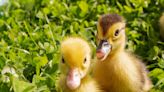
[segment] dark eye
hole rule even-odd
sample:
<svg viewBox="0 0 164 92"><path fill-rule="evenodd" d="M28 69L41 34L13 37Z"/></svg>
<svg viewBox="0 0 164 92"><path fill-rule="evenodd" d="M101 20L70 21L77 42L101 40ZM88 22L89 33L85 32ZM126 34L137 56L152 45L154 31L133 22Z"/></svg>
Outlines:
<svg viewBox="0 0 164 92"><path fill-rule="evenodd" d="M65 63L65 61L63 57L62 58L62 63Z"/></svg>
<svg viewBox="0 0 164 92"><path fill-rule="evenodd" d="M85 64L87 60L85 57L83 64L84 63Z"/></svg>
<svg viewBox="0 0 164 92"><path fill-rule="evenodd" d="M115 36L118 36L120 31L118 28L115 32Z"/></svg>

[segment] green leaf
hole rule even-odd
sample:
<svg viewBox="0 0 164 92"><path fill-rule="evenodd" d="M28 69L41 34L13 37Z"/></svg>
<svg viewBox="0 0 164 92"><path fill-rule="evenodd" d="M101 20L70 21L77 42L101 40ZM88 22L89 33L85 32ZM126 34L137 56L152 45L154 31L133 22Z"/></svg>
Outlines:
<svg viewBox="0 0 164 92"><path fill-rule="evenodd" d="M10 88L7 83L0 83L0 88L1 92L11 92L10 89Z"/></svg>
<svg viewBox="0 0 164 92"><path fill-rule="evenodd" d="M37 18L44 19L44 15L40 10L36 15Z"/></svg>
<svg viewBox="0 0 164 92"><path fill-rule="evenodd" d="M164 68L164 59L160 59L158 63L158 65L160 68Z"/></svg>
<svg viewBox="0 0 164 92"><path fill-rule="evenodd" d="M39 56L34 58L34 62L36 66L36 74L39 75L40 73L40 68L44 66L48 63L48 60L46 55L42 56Z"/></svg>
<svg viewBox="0 0 164 92"><path fill-rule="evenodd" d="M24 6L25 9L30 11L31 10L32 10L35 4L35 1L37 0L22 0L24 1L19 0L22 2L19 2L23 5L21 6Z"/></svg>
<svg viewBox="0 0 164 92"><path fill-rule="evenodd" d="M128 13L131 13L132 12L132 8L128 6L125 5L123 6Z"/></svg>
<svg viewBox="0 0 164 92"><path fill-rule="evenodd" d="M27 82L26 82L22 80L16 79L18 78L13 77L12 80L12 84L14 92L35 92L36 90L36 86L34 84Z"/></svg>
<svg viewBox="0 0 164 92"><path fill-rule="evenodd" d="M149 76L152 77L159 79L158 80L162 78L164 78L164 71L163 70L159 68L156 68L150 72Z"/></svg>
<svg viewBox="0 0 164 92"><path fill-rule="evenodd" d="M45 13L46 15L50 13L50 9L48 8L43 8L44 15Z"/></svg>
<svg viewBox="0 0 164 92"><path fill-rule="evenodd" d="M4 22L1 18L0 21L0 27L4 25Z"/></svg>
<svg viewBox="0 0 164 92"><path fill-rule="evenodd" d="M45 66L48 62L47 56L45 55L43 56L39 56L34 58L34 60L36 63L36 65L43 66Z"/></svg>
<svg viewBox="0 0 164 92"><path fill-rule="evenodd" d="M0 56L0 71L5 65L5 58L2 56Z"/></svg>
<svg viewBox="0 0 164 92"><path fill-rule="evenodd" d="M123 6L120 4L122 3L116 2L117 6L121 9L119 10L123 10ZM126 0L126 1L127 1L128 0Z"/></svg>
<svg viewBox="0 0 164 92"><path fill-rule="evenodd" d="M81 16L84 16L88 11L88 4L84 1L80 1L78 5L79 5L79 7L81 10L82 11Z"/></svg>

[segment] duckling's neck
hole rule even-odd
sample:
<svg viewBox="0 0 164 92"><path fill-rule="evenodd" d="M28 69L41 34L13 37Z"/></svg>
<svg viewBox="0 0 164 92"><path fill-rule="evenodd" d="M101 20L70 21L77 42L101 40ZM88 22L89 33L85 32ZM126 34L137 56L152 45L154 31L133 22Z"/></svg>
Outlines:
<svg viewBox="0 0 164 92"><path fill-rule="evenodd" d="M121 47L119 48L114 51L110 53L109 53L108 57L111 58L109 57L117 56L124 52L125 52L125 51L124 47Z"/></svg>
<svg viewBox="0 0 164 92"><path fill-rule="evenodd" d="M85 84L86 81L87 83L87 80L91 78L89 74L88 74L83 78L82 77L81 82Z"/></svg>

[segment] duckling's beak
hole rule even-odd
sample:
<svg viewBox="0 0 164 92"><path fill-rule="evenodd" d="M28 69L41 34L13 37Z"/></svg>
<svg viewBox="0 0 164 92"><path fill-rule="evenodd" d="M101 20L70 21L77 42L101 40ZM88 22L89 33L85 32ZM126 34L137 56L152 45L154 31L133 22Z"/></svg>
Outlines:
<svg viewBox="0 0 164 92"><path fill-rule="evenodd" d="M68 87L72 90L73 90L79 87L80 86L81 78L77 69L70 69L70 70L67 76L66 82Z"/></svg>
<svg viewBox="0 0 164 92"><path fill-rule="evenodd" d="M106 40L101 40L97 48L96 53L97 58L102 61L105 60L108 55L111 51L112 47L110 43Z"/></svg>

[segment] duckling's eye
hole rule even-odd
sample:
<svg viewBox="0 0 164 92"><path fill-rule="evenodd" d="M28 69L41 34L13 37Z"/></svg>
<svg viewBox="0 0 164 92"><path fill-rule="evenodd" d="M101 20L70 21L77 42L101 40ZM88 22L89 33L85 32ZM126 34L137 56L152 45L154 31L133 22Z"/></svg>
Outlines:
<svg viewBox="0 0 164 92"><path fill-rule="evenodd" d="M85 57L83 64L84 63L85 64L87 60Z"/></svg>
<svg viewBox="0 0 164 92"><path fill-rule="evenodd" d="M119 35L120 30L118 29L116 30L114 35L117 36Z"/></svg>
<svg viewBox="0 0 164 92"><path fill-rule="evenodd" d="M62 56L62 62L64 65L65 62L64 58Z"/></svg>

